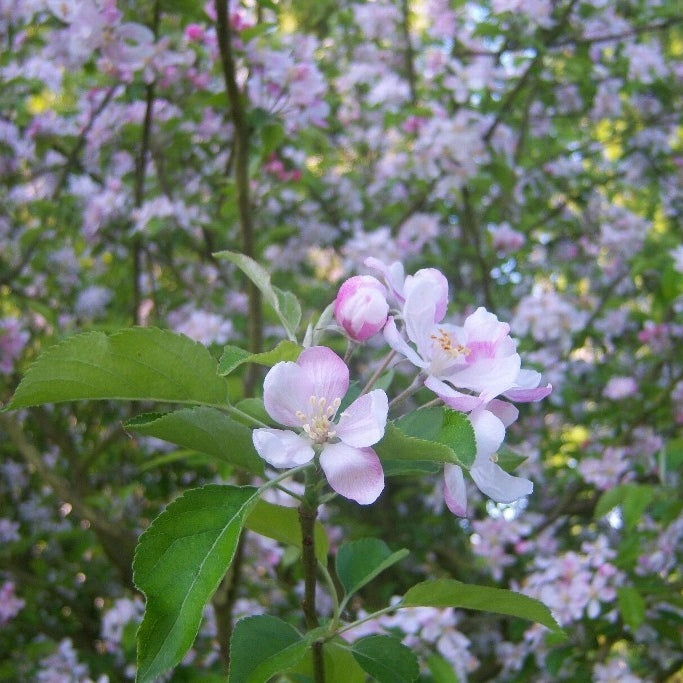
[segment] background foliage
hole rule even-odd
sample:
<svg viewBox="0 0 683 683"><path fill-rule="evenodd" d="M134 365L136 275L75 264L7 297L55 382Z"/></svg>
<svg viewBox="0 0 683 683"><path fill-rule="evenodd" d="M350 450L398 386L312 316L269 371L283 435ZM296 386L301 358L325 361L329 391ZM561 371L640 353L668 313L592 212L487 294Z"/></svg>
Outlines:
<svg viewBox="0 0 683 683"><path fill-rule="evenodd" d="M442 509L437 477L428 474L395 476L376 505L366 509L336 501L324 511L334 554L340 541L375 536L411 554L361 591L349 608L358 617L427 578L511 588L545 601L570 638L567 642L540 626L476 611L413 607L369 625L356 655L371 658L388 632L425 656L424 681L677 680L681 678L683 398L683 240L683 157L681 129L683 35L678 3L671 1L492 0L488 2L435 0L192 3L183 1L10 0L0 3L0 292L0 393L8 403L26 369L49 347L76 332L88 331L75 363L106 352L103 334L134 325L168 328L198 341L197 364L219 358L226 342L257 354L289 336L300 320L315 322L345 277L364 270L364 257L438 267L449 277L455 321L481 304L511 323L521 351L555 386L544 404L525 406L499 459L535 481L534 495L514 505L494 505L470 491L470 517L461 521ZM248 475L215 457L154 439L153 417L139 430L123 425L134 413L158 411L179 396L160 390L157 403L81 402L27 408L0 416L0 678L6 680L125 680L134 676L135 636L143 605L132 584L132 558L138 536L180 491L205 483L245 485ZM263 614L296 620L301 584L297 545L247 533L237 576L226 576L204 617L198 639L172 680L210 680L224 669L229 634L237 617ZM210 403L225 392L248 411L263 372L233 356L235 372L193 388ZM241 253L261 263L276 289L268 304L239 270ZM375 369L375 345L354 356L358 372ZM173 366L171 337L159 332L159 358ZM244 455L250 482L258 484L259 463ZM119 397L138 398L125 389L145 382L133 371ZM294 291L304 304L301 313L283 291ZM342 352L346 341L340 335L329 342ZM407 384L399 365L393 382ZM74 364L61 370L78 380Z"/></svg>

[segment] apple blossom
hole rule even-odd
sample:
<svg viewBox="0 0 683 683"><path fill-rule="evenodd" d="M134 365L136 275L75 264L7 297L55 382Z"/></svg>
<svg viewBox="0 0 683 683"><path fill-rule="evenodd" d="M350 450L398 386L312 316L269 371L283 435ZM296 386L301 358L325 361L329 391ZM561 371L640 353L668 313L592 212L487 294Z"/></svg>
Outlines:
<svg viewBox="0 0 683 683"><path fill-rule="evenodd" d="M253 431L253 443L259 455L275 468L290 468L310 462L319 450L319 461L330 485L340 495L363 504L373 503L384 489L384 475L378 456L370 446L380 440L384 433L388 410L388 398L383 390L374 390L357 398L343 411L335 422L336 414L349 387L349 371L345 363L330 348L319 346L305 349L296 362L278 362L267 374L264 383L264 405L269 415L283 426L292 427L297 431L268 428L258 428Z"/></svg>
<svg viewBox="0 0 683 683"><path fill-rule="evenodd" d="M386 322L389 308L386 298L386 289L375 277L364 275L360 275L349 278L341 285L336 298L334 308L335 318L351 339L358 341L365 341L380 331Z"/></svg>
<svg viewBox="0 0 683 683"><path fill-rule="evenodd" d="M469 416L474 429L476 448L476 459L469 471L472 478L479 489L492 500L501 503L511 503L533 492L533 483L527 479L508 474L497 464L495 454L505 438L505 427L502 421L488 410L478 409ZM458 465L446 463L444 467L444 499L449 510L459 516L465 516L467 509L467 495L465 482L462 470Z"/></svg>

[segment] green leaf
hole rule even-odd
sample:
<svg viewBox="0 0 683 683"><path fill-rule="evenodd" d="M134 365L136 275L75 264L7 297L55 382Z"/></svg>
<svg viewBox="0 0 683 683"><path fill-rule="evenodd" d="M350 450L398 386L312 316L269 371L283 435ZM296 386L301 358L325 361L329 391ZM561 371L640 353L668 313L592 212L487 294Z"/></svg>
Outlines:
<svg viewBox="0 0 683 683"><path fill-rule="evenodd" d="M395 425L406 435L418 438L432 441L436 440L443 423L443 407L432 407L413 411L395 421Z"/></svg>
<svg viewBox="0 0 683 683"><path fill-rule="evenodd" d="M255 420L267 425L276 425L273 419L266 412L262 398L250 397L237 402L233 407L245 415L244 422L249 426L253 425ZM239 413L234 412L235 419L242 421L242 417Z"/></svg>
<svg viewBox="0 0 683 683"><path fill-rule="evenodd" d="M348 643L337 636L334 640L325 642L323 646L323 654L325 678L325 683L367 683L367 676L363 669L359 666L351 652ZM313 683L313 666L310 650L295 670L299 675L291 678L298 683Z"/></svg>
<svg viewBox="0 0 683 683"><path fill-rule="evenodd" d="M417 461L385 460L382 464L385 477L413 475L428 475L437 474L441 468L438 463L427 461Z"/></svg>
<svg viewBox="0 0 683 683"><path fill-rule="evenodd" d="M6 409L15 409L55 402L99 399L146 400L194 404L227 405L227 383L216 375L216 362L205 347L180 334L155 328L131 328L109 335L99 332L89 332L69 338L44 352L29 369L19 385L14 396Z"/></svg>
<svg viewBox="0 0 683 683"><path fill-rule="evenodd" d="M595 509L595 517L600 518L606 515L615 507L620 505L623 519L626 529L633 529L641 519L645 510L652 501L655 495L655 489L649 485L627 483L615 487L604 492L599 499Z"/></svg>
<svg viewBox="0 0 683 683"><path fill-rule="evenodd" d="M254 448L250 429L217 409L206 407L184 408L164 415L148 414L138 416L126 422L124 428L149 436L153 436L185 448L192 449L213 456L254 473L259 474L263 473L263 461Z"/></svg>
<svg viewBox="0 0 683 683"><path fill-rule="evenodd" d="M295 666L303 657L309 646L308 640L304 640L294 627L275 617L267 615L258 615L239 620L235 626L230 643L230 666L228 683L265 683L275 674Z"/></svg>
<svg viewBox="0 0 683 683"><path fill-rule="evenodd" d="M235 346L226 346L218 364L218 374L222 376L228 375L241 365L248 362L251 362L270 367L281 361L296 361L302 351L302 347L295 343L289 340L282 340L275 348L270 351L254 354Z"/></svg>
<svg viewBox="0 0 683 683"><path fill-rule="evenodd" d="M435 654L427 656L426 661L433 679L435 683L460 683L460 680L455 672L452 664L439 655Z"/></svg>
<svg viewBox="0 0 683 683"><path fill-rule="evenodd" d="M645 601L636 588L629 586L622 586L617 589L617 601L623 620L629 627L633 631L637 630L645 620L646 612L646 606Z"/></svg>
<svg viewBox="0 0 683 683"><path fill-rule="evenodd" d="M180 662L194 641L199 628L204 607L216 589L232 561L245 518L257 498L257 488L208 485L201 488L189 490L168 505L141 536L133 562L134 582L146 597L145 615L138 631L138 680L151 681Z"/></svg>
<svg viewBox="0 0 683 683"><path fill-rule="evenodd" d="M382 635L372 635L354 642L351 648L354 657L360 666L378 683L411 683L419 677L419 666L416 655L407 647L394 637Z"/></svg>
<svg viewBox="0 0 683 683"><path fill-rule="evenodd" d="M476 454L476 445L473 426L467 416L461 412L456 411L446 408L443 415L443 422L436 440L450 447L454 452L459 462L469 469L474 462Z"/></svg>
<svg viewBox="0 0 683 683"><path fill-rule="evenodd" d="M387 422L384 437L373 447L382 461L400 460L442 462L450 462L462 465L453 450L449 447L439 443L409 436L391 422Z"/></svg>
<svg viewBox="0 0 683 683"><path fill-rule="evenodd" d="M236 252L222 251L212 255L218 258L227 259L243 271L246 276L252 281L261 292L265 301L272 307L288 334L290 341L296 341L296 329L301 318L301 308L299 302L293 294L281 290L272 285L270 275L266 270L250 257Z"/></svg>
<svg viewBox="0 0 683 683"><path fill-rule="evenodd" d="M256 533L293 546L301 549L302 545L301 530L297 508L280 506L259 499L246 520L246 527ZM314 536L316 557L320 563L326 566L329 549L329 542L324 527L320 522L316 522Z"/></svg>
<svg viewBox="0 0 683 683"><path fill-rule="evenodd" d="M387 568L406 557L410 552L406 549L402 549L393 553L384 541L372 538L366 538L344 543L339 547L336 557L336 569L338 577L345 591L344 603L356 592Z"/></svg>
<svg viewBox="0 0 683 683"><path fill-rule="evenodd" d="M518 453L505 446L504 446L498 451L496 463L504 470L509 473L513 473L518 467L528 459L528 456L525 456Z"/></svg>
<svg viewBox="0 0 683 683"><path fill-rule="evenodd" d="M439 579L419 583L408 590L401 603L401 607L427 606L444 608L451 607L479 610L517 617L542 624L553 631L563 632L544 603L519 593L499 588L467 584L451 579Z"/></svg>

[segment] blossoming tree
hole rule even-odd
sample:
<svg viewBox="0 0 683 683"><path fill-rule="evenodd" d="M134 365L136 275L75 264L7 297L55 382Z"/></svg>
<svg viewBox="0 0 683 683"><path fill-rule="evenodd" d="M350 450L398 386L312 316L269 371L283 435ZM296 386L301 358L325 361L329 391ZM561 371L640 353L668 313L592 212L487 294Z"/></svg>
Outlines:
<svg viewBox="0 0 683 683"><path fill-rule="evenodd" d="M2 386L0 489L0 676L12 680L211 680L422 681L485 680L674 680L681 670L680 599L683 372L680 349L683 285L681 121L682 23L677 2L377 0L212 0L204 4L162 0L10 0L0 4L0 286L0 378Z"/></svg>

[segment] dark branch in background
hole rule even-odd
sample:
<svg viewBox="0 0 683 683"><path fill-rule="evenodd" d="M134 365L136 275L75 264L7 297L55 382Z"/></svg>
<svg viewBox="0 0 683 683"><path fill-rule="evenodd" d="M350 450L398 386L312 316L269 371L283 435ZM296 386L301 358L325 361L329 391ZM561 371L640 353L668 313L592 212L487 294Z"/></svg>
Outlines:
<svg viewBox="0 0 683 683"><path fill-rule="evenodd" d="M486 132L483 137L484 142L489 143L498 126L502 123L503 118L511 109L513 104L525 86L534 70L540 65L545 55L544 49L538 48L533 58L513 88L507 92L501 103L496 117ZM549 49L565 27L578 0L571 0L563 12L556 25L546 33L542 48Z"/></svg>
<svg viewBox="0 0 683 683"><path fill-rule="evenodd" d="M70 504L78 517L89 522L91 527L101 544L108 558L117 569L126 585L133 588L132 573L132 563L136 541L136 537L89 505L85 501L85 492L77 490L72 484L58 475L46 464L37 448L26 438L22 426L15 417L7 414L0 414L0 424L24 459L50 487L59 499Z"/></svg>
<svg viewBox="0 0 683 683"><path fill-rule="evenodd" d="M216 26L222 69L224 77L229 110L234 129L234 169L238 211L242 241L241 250L244 255L254 258L255 254L254 239L254 229L249 187L249 160L250 132L242 102L241 95L237 82L228 15L228 2L224 0L215 0ZM262 350L262 313L260 292L250 280L247 284L248 308L248 350L256 354ZM258 372L256 364L249 364L245 380L245 395L249 396L253 394Z"/></svg>
<svg viewBox="0 0 683 683"><path fill-rule="evenodd" d="M470 193L468 187L463 187L462 193L463 197L463 206L462 225L466 232L466 236L470 239L475 252L476 258L480 269L485 305L488 310L492 310L495 308L493 300L490 276L490 267L486 260L480 234L480 227L473 209Z"/></svg>
<svg viewBox="0 0 683 683"><path fill-rule="evenodd" d="M143 204L145 192L147 164L151 145L151 132L153 120L153 113L155 98L155 85L154 81L146 86L146 105L142 131L141 143L135 166L134 206L139 209ZM132 316L136 326L142 323L140 315L141 309L141 285L142 263L144 247L140 234L133 237L133 305ZM161 7L160 0L155 0L152 26L155 42L158 38L161 13Z"/></svg>
<svg viewBox="0 0 683 683"><path fill-rule="evenodd" d="M78 158L86 143L88 134L97 118L104 110L111 100L118 86L111 86L106 93L102 101L92 113L87 123L81 132L74 146L65 156L67 157L51 196L51 201L56 202L66 186L69 174L73 167L78 165ZM26 248L18 264L3 276L0 280L0 285L11 285L30 261L36 248L44 239L43 235L39 234Z"/></svg>
<svg viewBox="0 0 683 683"><path fill-rule="evenodd" d="M414 65L414 52L411 40L410 31L410 12L408 0L402 0L402 25L401 25L405 47L404 52L405 67L410 91L410 101L413 106L417 104L416 77Z"/></svg>

